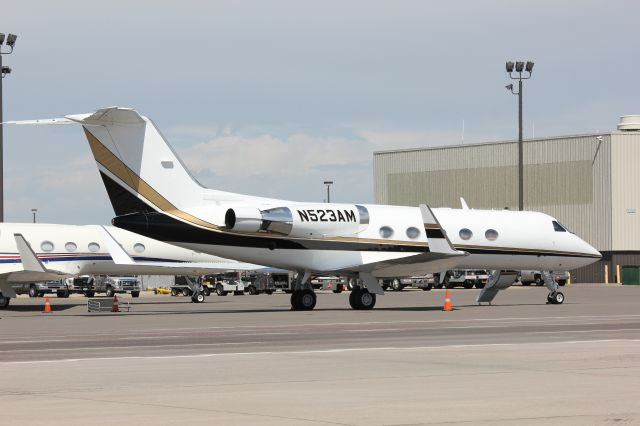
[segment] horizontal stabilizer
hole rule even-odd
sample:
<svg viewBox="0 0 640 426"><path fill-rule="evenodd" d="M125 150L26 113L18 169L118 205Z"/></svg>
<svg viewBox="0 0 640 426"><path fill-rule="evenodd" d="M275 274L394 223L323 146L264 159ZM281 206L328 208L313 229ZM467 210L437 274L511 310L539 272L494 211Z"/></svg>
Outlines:
<svg viewBox="0 0 640 426"><path fill-rule="evenodd" d="M74 124L74 121L66 118L53 118L49 119L36 119L30 120L8 121L2 123L2 124L25 125L51 125L70 124Z"/></svg>

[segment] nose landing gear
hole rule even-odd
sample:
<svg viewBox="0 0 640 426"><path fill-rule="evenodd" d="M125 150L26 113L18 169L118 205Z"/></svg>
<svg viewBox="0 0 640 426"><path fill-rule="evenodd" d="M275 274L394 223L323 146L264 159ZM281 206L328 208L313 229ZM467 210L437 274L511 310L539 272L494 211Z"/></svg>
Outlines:
<svg viewBox="0 0 640 426"><path fill-rule="evenodd" d="M564 301L564 295L562 292L556 291L554 292L550 292L548 296L547 297L547 304L562 304Z"/></svg>
<svg viewBox="0 0 640 426"><path fill-rule="evenodd" d="M547 304L562 304L565 298L562 292L558 291L559 287L557 281L553 280L552 275L550 271L542 271L542 278L546 287L548 288L550 292L547 297Z"/></svg>

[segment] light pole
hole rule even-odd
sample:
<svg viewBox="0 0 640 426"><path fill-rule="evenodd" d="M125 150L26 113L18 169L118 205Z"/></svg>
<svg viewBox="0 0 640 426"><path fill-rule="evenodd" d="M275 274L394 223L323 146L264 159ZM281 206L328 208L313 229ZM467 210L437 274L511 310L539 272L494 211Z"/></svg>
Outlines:
<svg viewBox="0 0 640 426"><path fill-rule="evenodd" d="M33 223L36 223L36 219L37 209L34 208L32 209L31 210L33 217Z"/></svg>
<svg viewBox="0 0 640 426"><path fill-rule="evenodd" d="M513 92L513 84L506 85L506 88L516 95L518 95L518 124L519 128L518 145L518 207L521 212L524 208L523 193L523 136L522 103L522 94L523 86L522 81L531 78L534 63L529 61L525 62L519 61L515 62L515 77L514 74L514 62L508 61L506 64L506 70L512 80L518 80L518 92ZM522 76L523 71L528 73L528 76L524 77Z"/></svg>
<svg viewBox="0 0 640 426"><path fill-rule="evenodd" d="M3 98L2 87L2 82L5 76L11 73L11 68L2 65L2 55L13 53L15 42L18 37L14 34L8 34L6 37L6 45L10 49L3 51L2 46L5 42L5 34L0 32L0 72L1 76L0 81L0 222L4 222L4 190L3 167L3 115L2 102Z"/></svg>
<svg viewBox="0 0 640 426"><path fill-rule="evenodd" d="M327 203L330 203L330 186L335 182L331 181L324 181L324 185L328 186L327 187Z"/></svg>

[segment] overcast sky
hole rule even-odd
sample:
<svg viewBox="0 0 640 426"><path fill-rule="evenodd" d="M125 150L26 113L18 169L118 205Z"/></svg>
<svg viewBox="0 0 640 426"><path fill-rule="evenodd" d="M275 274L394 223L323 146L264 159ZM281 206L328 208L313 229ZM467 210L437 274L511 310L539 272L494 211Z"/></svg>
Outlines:
<svg viewBox="0 0 640 426"><path fill-rule="evenodd" d="M4 120L57 117L113 105L132 107L154 120L201 182L209 187L271 197L322 202L325 195L322 180L333 179L332 202L373 202L372 153L377 150L460 143L464 119L464 143L517 137L517 98L503 88L509 81L503 66L506 60L527 59L535 62L533 78L525 84L525 137L580 133L615 129L619 115L640 113L639 57L638 53L640 1L396 1L187 1L23 1L2 5L0 32L19 34L15 52L2 59L14 72L4 79ZM79 126L18 127L5 125L5 221L31 221L31 208L38 208L38 222L89 224L108 222L114 215Z"/></svg>

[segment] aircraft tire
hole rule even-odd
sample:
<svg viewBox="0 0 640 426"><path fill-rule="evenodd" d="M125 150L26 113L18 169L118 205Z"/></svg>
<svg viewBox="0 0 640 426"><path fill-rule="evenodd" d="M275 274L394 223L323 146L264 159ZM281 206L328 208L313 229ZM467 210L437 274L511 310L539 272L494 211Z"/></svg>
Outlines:
<svg viewBox="0 0 640 426"><path fill-rule="evenodd" d="M360 307L359 309L364 310L369 310L373 309L376 303L376 295L370 292L366 289L361 289L358 296L358 303Z"/></svg>
<svg viewBox="0 0 640 426"><path fill-rule="evenodd" d="M401 283L399 279L398 280L397 278L392 280L391 287L394 291L402 291L404 287Z"/></svg>
<svg viewBox="0 0 640 426"><path fill-rule="evenodd" d="M357 310L361 309L361 308L359 304L359 294L361 290L360 288L354 288L351 292L351 293L349 297L349 303L352 309Z"/></svg>
<svg viewBox="0 0 640 426"><path fill-rule="evenodd" d="M548 302L552 304L562 304L564 301L564 294L561 292L553 292L555 293L550 293L548 296Z"/></svg>
<svg viewBox="0 0 640 426"><path fill-rule="evenodd" d="M316 294L313 290L305 289L300 293L299 300L299 305L301 310L312 310L315 308L317 300Z"/></svg>
<svg viewBox="0 0 640 426"><path fill-rule="evenodd" d="M296 290L295 290L291 293L290 300L291 306L291 310L299 310L299 298L300 292Z"/></svg>
<svg viewBox="0 0 640 426"><path fill-rule="evenodd" d="M193 303L202 303L205 301L205 297L203 293L196 293L198 294L194 294L191 298Z"/></svg>

